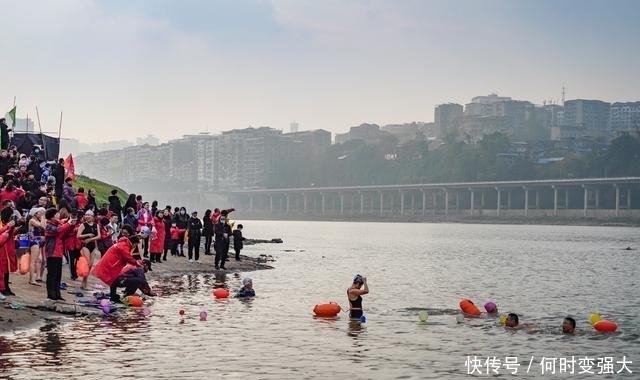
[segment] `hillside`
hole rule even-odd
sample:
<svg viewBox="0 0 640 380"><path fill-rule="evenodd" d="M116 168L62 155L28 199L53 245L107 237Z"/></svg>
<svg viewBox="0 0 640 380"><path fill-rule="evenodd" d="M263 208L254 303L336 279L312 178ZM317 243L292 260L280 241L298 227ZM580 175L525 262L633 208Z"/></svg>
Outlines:
<svg viewBox="0 0 640 380"><path fill-rule="evenodd" d="M74 191L81 187L85 188L85 194L88 194L89 189L94 188L96 191L96 204L100 207L104 203L108 203L108 198L110 195L112 189L118 189L118 195L120 199L123 206L129 194L122 189L118 187L86 176L81 175L77 175L73 183Z"/></svg>

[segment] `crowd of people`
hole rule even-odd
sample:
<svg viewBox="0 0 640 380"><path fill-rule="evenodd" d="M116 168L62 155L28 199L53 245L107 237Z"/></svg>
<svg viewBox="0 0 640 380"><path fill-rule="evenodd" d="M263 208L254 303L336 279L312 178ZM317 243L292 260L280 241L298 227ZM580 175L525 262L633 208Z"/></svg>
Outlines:
<svg viewBox="0 0 640 380"><path fill-rule="evenodd" d="M240 255L244 240L241 223L236 226L228 220L234 208L206 210L201 220L195 210L189 216L185 207L168 206L159 210L157 200L150 203L140 195L130 194L123 206L116 189L111 190L107 203L98 206L96 189L74 188L74 178L66 175L63 159L48 162L32 154L19 153L14 145L0 151L0 256L0 301L15 294L10 286L10 274L18 271L18 254L29 253L28 268L29 284L33 286L46 286L47 300L63 300L60 291L63 265L68 262L70 280L80 280L82 289L87 290L89 273L79 270L78 264L81 259L88 264L89 271L100 262L105 266L108 261L112 267L105 272L97 267L95 275L111 287L111 300L118 302L117 287L125 287L124 295L130 295L138 289L144 294L153 295L144 276L153 263L160 264L168 260L168 254L177 258L185 257L190 263L199 263L202 238L205 255L214 255L214 267L224 271L232 241L236 260L241 260Z"/></svg>

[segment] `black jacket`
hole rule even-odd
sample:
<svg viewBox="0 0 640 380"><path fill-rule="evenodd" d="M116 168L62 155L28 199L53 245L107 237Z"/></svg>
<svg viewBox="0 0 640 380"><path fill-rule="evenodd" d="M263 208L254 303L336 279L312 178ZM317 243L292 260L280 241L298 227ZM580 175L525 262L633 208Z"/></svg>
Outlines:
<svg viewBox="0 0 640 380"><path fill-rule="evenodd" d="M200 219L196 217L191 217L189 220L188 224L188 228L189 236L193 236L193 237L202 235L201 234L202 228L202 223Z"/></svg>

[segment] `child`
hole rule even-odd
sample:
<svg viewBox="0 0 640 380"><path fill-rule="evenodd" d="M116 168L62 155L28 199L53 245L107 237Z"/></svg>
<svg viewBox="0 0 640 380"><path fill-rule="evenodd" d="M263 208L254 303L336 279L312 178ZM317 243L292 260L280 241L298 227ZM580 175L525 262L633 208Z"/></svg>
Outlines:
<svg viewBox="0 0 640 380"><path fill-rule="evenodd" d="M241 261L240 256L240 252L243 247L243 241L247 239L242 236L242 232L243 226L242 224L238 224L237 229L233 231L232 236L233 234L234 240L235 260L237 261Z"/></svg>
<svg viewBox="0 0 640 380"><path fill-rule="evenodd" d="M179 236L187 230L178 228L176 223L175 220L172 224L170 231L171 238L172 242L171 255L174 256L179 256L178 251L178 247L181 241L181 236ZM184 256L183 254L180 256Z"/></svg>
<svg viewBox="0 0 640 380"><path fill-rule="evenodd" d="M46 256L47 264L47 276L46 280L47 290L47 300L59 300L64 301L60 293L60 289L62 270L62 259L64 251L63 238L74 226L65 220L60 220L58 210L51 208L45 211L46 222L44 251ZM75 224L75 219L71 223Z"/></svg>

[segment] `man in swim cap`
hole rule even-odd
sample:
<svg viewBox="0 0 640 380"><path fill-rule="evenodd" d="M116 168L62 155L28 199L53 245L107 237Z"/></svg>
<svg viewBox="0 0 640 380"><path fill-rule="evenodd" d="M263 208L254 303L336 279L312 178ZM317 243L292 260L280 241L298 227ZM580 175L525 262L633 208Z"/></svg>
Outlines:
<svg viewBox="0 0 640 380"><path fill-rule="evenodd" d="M562 327L562 332L565 334L574 334L575 330L576 322L574 318L568 316L563 320Z"/></svg>
<svg viewBox="0 0 640 380"><path fill-rule="evenodd" d="M366 277L357 274L354 279L352 284L347 292L350 309L349 316L352 319L358 319L363 316L362 301L362 295L369 293Z"/></svg>
<svg viewBox="0 0 640 380"><path fill-rule="evenodd" d="M243 279L242 284L243 282L243 287L239 289L237 293L236 292L236 297L242 298L243 297L254 297L255 295L255 291L253 288L252 278L247 277Z"/></svg>

